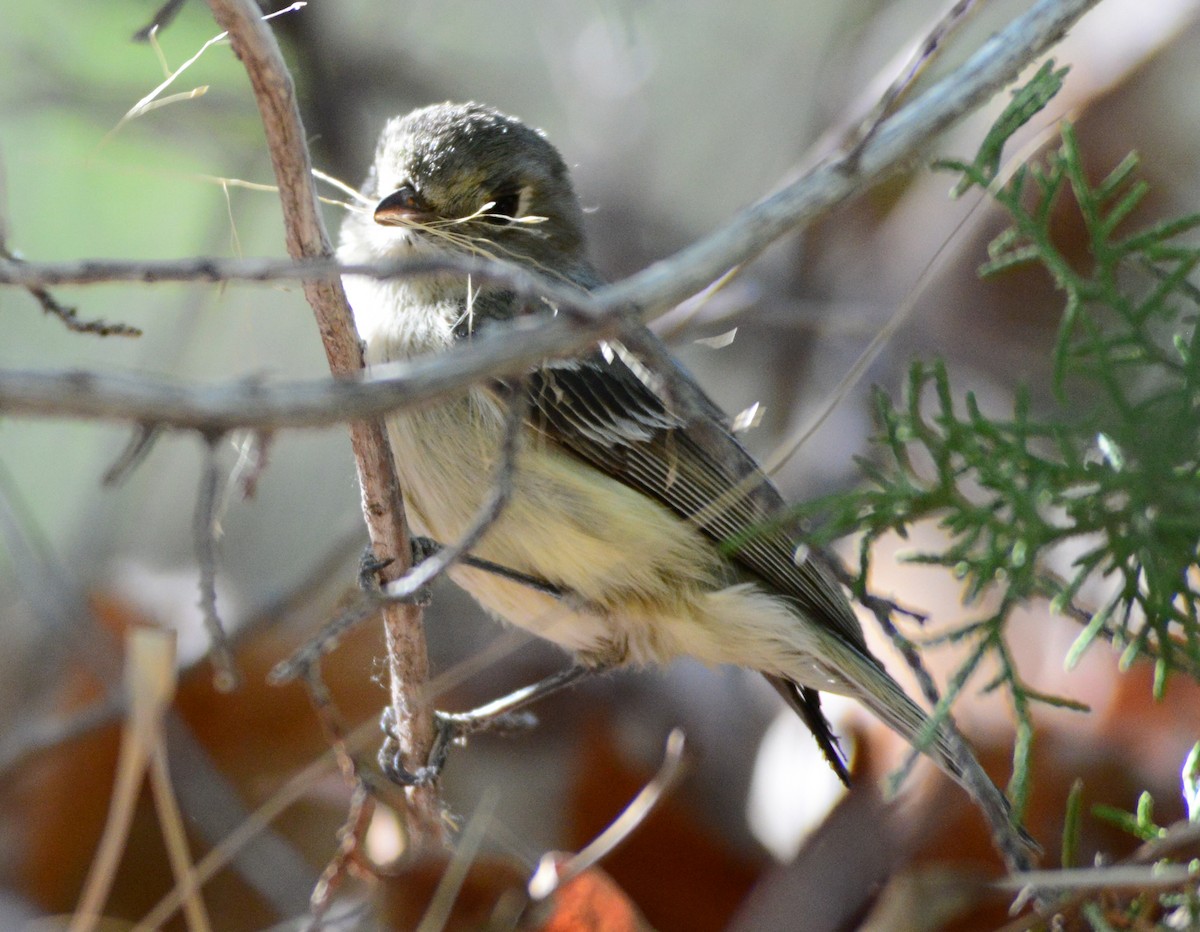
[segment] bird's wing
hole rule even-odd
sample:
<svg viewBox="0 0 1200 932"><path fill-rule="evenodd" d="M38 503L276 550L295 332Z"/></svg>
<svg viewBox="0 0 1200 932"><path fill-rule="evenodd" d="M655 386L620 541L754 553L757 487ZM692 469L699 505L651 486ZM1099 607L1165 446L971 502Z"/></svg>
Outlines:
<svg viewBox="0 0 1200 932"><path fill-rule="evenodd" d="M610 343L586 357L544 365L527 379L531 424L547 439L697 525L738 564L781 593L791 598L811 621L831 627L851 643L865 650L861 628L838 587L811 559L797 559L798 542L789 531L774 524L785 506L781 496L725 425L725 417L681 368L668 380L667 389L686 392L690 416L675 414L653 387L653 377L622 344Z"/></svg>

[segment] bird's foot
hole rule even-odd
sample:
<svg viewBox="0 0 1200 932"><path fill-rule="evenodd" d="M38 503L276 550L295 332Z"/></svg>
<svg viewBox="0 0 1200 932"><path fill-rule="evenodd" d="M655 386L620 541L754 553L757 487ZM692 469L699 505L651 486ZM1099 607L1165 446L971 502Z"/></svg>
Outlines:
<svg viewBox="0 0 1200 932"><path fill-rule="evenodd" d="M394 713L390 706L384 710L380 723L385 737L379 752L379 763L385 774L396 783L406 786L429 786L436 781L445 765L451 745L463 745L469 736L486 731L506 733L530 729L536 725L537 719L532 713L524 711L525 707L597 671L585 667L574 666L470 711L459 713L435 712L435 734L426 763L412 771L403 766L399 739L396 735Z"/></svg>

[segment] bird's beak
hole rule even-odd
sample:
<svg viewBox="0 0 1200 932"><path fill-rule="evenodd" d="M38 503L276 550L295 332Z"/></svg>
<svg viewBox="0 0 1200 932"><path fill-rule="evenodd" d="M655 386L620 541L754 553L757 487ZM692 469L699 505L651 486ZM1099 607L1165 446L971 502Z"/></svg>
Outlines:
<svg viewBox="0 0 1200 932"><path fill-rule="evenodd" d="M427 222L436 216L428 207L412 185L406 183L377 203L372 217L377 224L389 226L403 226Z"/></svg>

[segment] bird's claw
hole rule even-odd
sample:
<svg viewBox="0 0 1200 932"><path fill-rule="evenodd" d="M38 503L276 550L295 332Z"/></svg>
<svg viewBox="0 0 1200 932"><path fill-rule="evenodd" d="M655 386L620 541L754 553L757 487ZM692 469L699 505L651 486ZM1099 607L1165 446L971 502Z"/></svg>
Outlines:
<svg viewBox="0 0 1200 932"><path fill-rule="evenodd" d="M360 589L370 594L377 595L380 590L378 572L395 562L392 558L380 559L376 557L372 547L368 545L360 558L359 565L358 581Z"/></svg>
<svg viewBox="0 0 1200 932"><path fill-rule="evenodd" d="M381 769L393 782L408 787L432 786L440 776L448 757L450 747L454 745L463 746L470 735L492 730L505 734L533 728L537 723L536 716L529 712L519 711L493 715L479 715L472 713L448 713L434 711L435 733L426 764L413 770L407 769L401 761L400 746L393 728L394 716L390 705L382 713L381 724L385 737L378 756Z"/></svg>
<svg viewBox="0 0 1200 932"><path fill-rule="evenodd" d="M360 560L358 580L360 588L370 597L384 603L389 601L415 605L422 608L428 607L432 600L432 586L428 584L423 585L410 594L400 597L390 597L385 587L381 586L378 573L393 563L393 558L380 559L376 557L371 547L367 546ZM411 542L412 562L414 566L438 551L441 547L438 543L427 538L413 538Z"/></svg>
<svg viewBox="0 0 1200 932"><path fill-rule="evenodd" d="M414 536L410 538L411 555L412 563L415 565L420 563L439 552L442 548L441 544L431 538L420 536Z"/></svg>

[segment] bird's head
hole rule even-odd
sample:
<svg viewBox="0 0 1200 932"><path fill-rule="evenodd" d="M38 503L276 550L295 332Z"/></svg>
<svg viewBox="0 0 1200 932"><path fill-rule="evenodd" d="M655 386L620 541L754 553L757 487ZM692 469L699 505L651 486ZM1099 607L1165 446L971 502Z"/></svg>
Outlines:
<svg viewBox="0 0 1200 932"><path fill-rule="evenodd" d="M377 257L401 256L416 251L452 251L517 262L543 274L571 277L576 268L586 266L581 210L570 181L569 172L558 151L541 134L513 118L480 104L442 104L427 107L389 121L381 133L373 165L362 192L369 206L348 220L349 233Z"/></svg>

